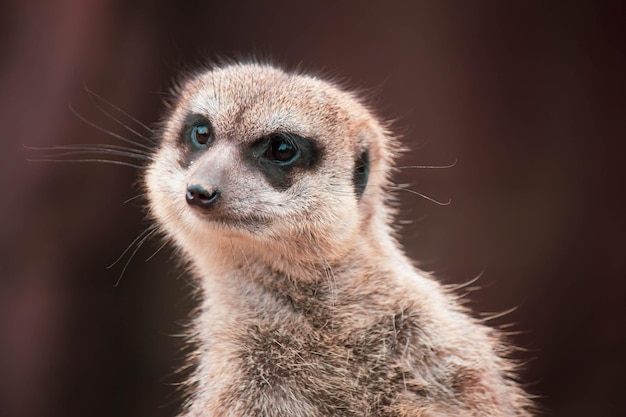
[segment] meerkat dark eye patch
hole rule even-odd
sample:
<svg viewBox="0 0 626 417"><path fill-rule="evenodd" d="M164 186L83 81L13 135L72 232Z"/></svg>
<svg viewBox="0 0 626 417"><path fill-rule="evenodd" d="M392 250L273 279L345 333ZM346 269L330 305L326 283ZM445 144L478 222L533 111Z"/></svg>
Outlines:
<svg viewBox="0 0 626 417"><path fill-rule="evenodd" d="M312 139L308 138L304 138L296 134L279 132L267 136L260 139L253 145L252 154L252 158L255 164L272 186L280 190L288 189L292 184L296 171L311 169L315 167L319 161L320 157L320 150L316 142Z"/></svg>
<svg viewBox="0 0 626 417"><path fill-rule="evenodd" d="M211 122L204 116L200 114L191 114L186 117L180 137L182 143L190 147L194 151L200 150L208 146L213 141L214 133Z"/></svg>
<svg viewBox="0 0 626 417"><path fill-rule="evenodd" d="M356 195L360 198L363 194L368 182L370 167L369 152L366 150L361 153L356 161L353 175L353 179L354 187Z"/></svg>

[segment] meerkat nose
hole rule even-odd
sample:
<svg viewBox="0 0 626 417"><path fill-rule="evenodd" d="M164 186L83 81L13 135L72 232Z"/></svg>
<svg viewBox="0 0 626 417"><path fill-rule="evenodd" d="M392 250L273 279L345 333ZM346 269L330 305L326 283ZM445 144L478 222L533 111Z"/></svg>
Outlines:
<svg viewBox="0 0 626 417"><path fill-rule="evenodd" d="M192 184L187 187L186 198L187 203L191 206L195 206L202 209L208 209L212 207L219 198L221 194L220 190L216 187L211 187L207 190L206 188L201 185L197 184Z"/></svg>

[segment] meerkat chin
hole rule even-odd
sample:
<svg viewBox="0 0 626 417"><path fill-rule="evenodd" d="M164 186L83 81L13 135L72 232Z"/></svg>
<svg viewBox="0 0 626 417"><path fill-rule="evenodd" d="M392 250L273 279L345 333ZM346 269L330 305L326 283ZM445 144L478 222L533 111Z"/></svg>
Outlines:
<svg viewBox="0 0 626 417"><path fill-rule="evenodd" d="M219 66L191 78L180 88L161 133L161 143L152 156L145 179L151 215L188 261L201 289L202 309L194 323L197 341L196 370L189 384L190 394L182 416L421 416L531 416L529 398L514 380L514 368L499 334L470 316L440 284L413 267L394 237L388 185L399 143L353 94L313 76L285 72L272 66L252 63Z"/></svg>

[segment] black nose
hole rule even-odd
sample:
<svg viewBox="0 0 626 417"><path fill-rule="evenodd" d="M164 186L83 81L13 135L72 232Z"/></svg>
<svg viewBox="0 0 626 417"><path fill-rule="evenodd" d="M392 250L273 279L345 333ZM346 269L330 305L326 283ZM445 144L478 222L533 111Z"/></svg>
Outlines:
<svg viewBox="0 0 626 417"><path fill-rule="evenodd" d="M200 208L207 209L214 205L219 198L221 194L218 188L211 188L208 190L202 186L198 184L193 184L188 186L186 194L186 200L188 204L192 206L196 206Z"/></svg>

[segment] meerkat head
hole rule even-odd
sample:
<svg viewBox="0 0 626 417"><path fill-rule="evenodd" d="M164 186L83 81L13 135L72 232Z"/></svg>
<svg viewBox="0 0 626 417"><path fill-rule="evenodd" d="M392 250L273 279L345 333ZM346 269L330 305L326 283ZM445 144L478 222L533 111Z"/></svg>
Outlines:
<svg viewBox="0 0 626 417"><path fill-rule="evenodd" d="M162 141L151 162L145 179L151 213L183 250L191 251L194 258L236 246L246 257L258 254L274 259L310 260L316 256L329 260L344 256L357 241L356 234L370 233L372 223L385 228L388 222L383 190L393 154L393 140L365 107L350 94L330 83L311 76L286 73L274 67L256 64L235 64L206 71L186 82L178 92L176 101L162 131Z"/></svg>

